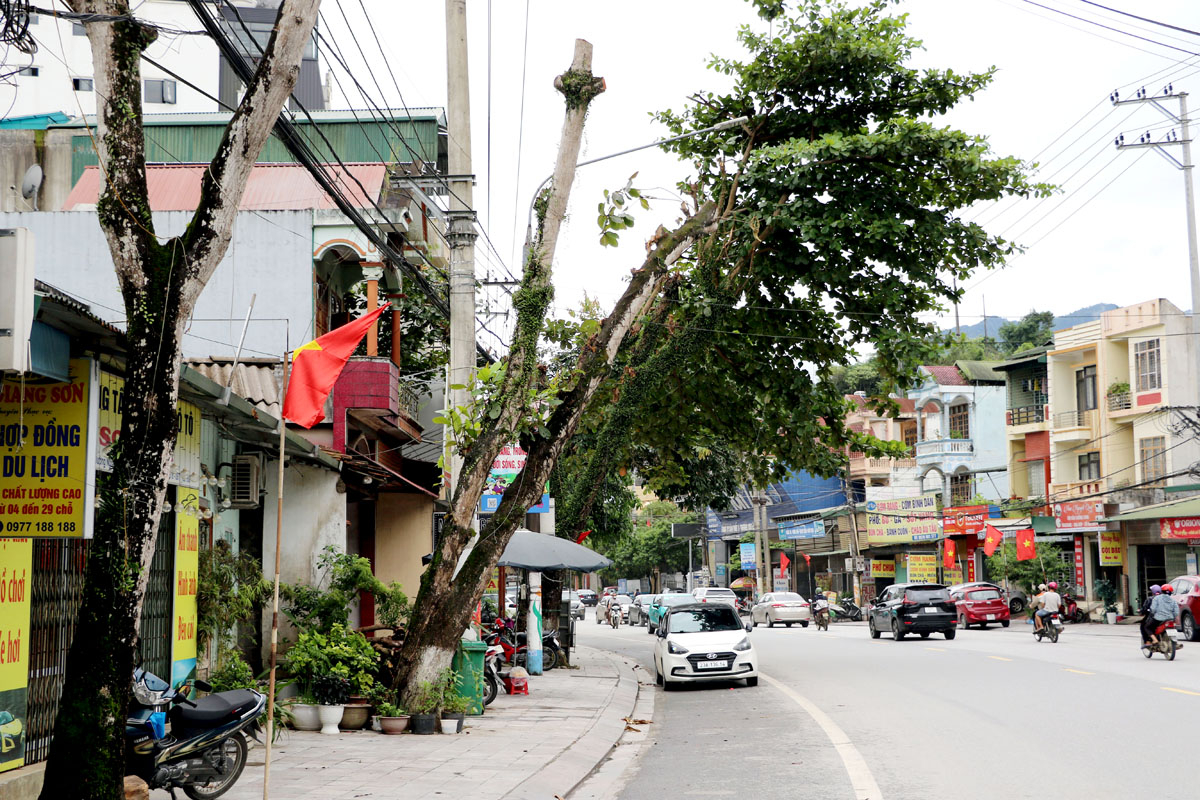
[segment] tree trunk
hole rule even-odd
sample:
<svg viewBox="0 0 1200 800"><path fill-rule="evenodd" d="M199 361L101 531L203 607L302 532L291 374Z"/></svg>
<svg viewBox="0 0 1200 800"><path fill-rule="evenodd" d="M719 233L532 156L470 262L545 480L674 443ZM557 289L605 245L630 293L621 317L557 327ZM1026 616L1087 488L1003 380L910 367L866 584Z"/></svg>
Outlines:
<svg viewBox="0 0 1200 800"><path fill-rule="evenodd" d="M96 209L109 246L125 304L127 332L126 376L121 438L114 447L113 472L99 486L95 533L88 559L79 622L67 661L65 682L41 798L123 798L125 714L130 698L142 601L150 572L175 437L181 333L198 295L226 252L234 219L250 170L296 80L301 52L311 32L319 0L284 0L267 52L202 182L201 202L185 235L162 242L154 232L146 185L139 62L141 53L154 39L154 31L130 21L84 23L93 54L96 95L103 103L97 116L97 151L107 182ZM130 15L128 0L73 0L73 11L106 15Z"/></svg>

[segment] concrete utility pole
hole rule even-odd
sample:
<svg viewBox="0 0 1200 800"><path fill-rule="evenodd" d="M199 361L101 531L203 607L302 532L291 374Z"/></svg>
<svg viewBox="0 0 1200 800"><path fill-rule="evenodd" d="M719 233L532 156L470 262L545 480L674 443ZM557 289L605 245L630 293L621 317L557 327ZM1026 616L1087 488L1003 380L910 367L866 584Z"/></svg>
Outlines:
<svg viewBox="0 0 1200 800"><path fill-rule="evenodd" d="M472 171L466 12L466 0L445 0L447 41L449 206L447 240L451 248L449 278L450 323L449 386L466 385L473 373L476 360L475 331L475 277L474 244L476 237L472 193L473 176ZM461 473L462 458L451 450L449 461L449 493L451 497ZM468 390L446 388L450 407L462 407L470 400Z"/></svg>
<svg viewBox="0 0 1200 800"><path fill-rule="evenodd" d="M767 544L768 535L766 529L767 520L766 507L768 499L765 493L760 490L753 496L754 510L755 543L756 559L756 578L759 597L767 591L765 580L770 567L770 559Z"/></svg>
<svg viewBox="0 0 1200 800"><path fill-rule="evenodd" d="M1174 93L1172 83L1164 87L1161 95L1149 96L1144 87L1138 90L1133 99L1120 100L1119 92L1115 91L1109 96L1114 106L1149 103L1169 119L1179 124L1181 129L1181 137L1173 130L1162 140L1154 141L1148 131L1140 137L1138 142L1125 143L1123 134L1117 137L1114 143L1118 150L1151 148L1183 173L1184 183L1192 305L1191 309L1193 332L1200 336L1200 253L1198 253L1190 127L1186 92ZM1179 103L1178 116L1160 102L1169 99L1177 99ZM1200 340L1193 336L1192 346L1197 363L1200 366ZM1165 147L1181 146L1182 162L1169 153Z"/></svg>

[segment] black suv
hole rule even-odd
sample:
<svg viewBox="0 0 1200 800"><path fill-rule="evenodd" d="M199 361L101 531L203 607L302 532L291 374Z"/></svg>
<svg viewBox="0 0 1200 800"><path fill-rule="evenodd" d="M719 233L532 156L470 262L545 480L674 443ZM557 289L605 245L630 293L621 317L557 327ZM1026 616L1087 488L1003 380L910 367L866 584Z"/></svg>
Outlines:
<svg viewBox="0 0 1200 800"><path fill-rule="evenodd" d="M890 630L895 641L901 641L907 633L917 633L926 639L932 632L941 632L948 640L956 637L957 611L948 589L941 584L909 583L890 585L868 610L868 623L872 639L878 639L882 631Z"/></svg>

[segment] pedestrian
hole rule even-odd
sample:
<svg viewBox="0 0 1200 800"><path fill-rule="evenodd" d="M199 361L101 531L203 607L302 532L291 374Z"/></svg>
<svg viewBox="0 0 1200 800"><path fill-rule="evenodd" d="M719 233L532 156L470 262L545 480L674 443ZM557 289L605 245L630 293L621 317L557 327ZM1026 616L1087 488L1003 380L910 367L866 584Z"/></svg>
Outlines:
<svg viewBox="0 0 1200 800"><path fill-rule="evenodd" d="M1143 617L1140 625L1144 648L1150 646L1153 636L1153 632L1155 627L1153 615L1151 612L1151 606L1154 599L1161 593L1161 586L1156 584L1149 587L1149 593L1142 604L1141 611Z"/></svg>

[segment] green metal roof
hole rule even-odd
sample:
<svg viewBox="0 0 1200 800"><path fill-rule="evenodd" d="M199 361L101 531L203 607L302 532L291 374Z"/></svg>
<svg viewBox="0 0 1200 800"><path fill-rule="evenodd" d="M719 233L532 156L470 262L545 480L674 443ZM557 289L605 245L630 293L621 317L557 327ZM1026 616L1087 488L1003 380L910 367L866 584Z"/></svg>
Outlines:
<svg viewBox="0 0 1200 800"><path fill-rule="evenodd" d="M988 382L1001 383L1005 382L1005 376L998 370L1005 362L997 361L978 361L960 360L955 362L955 365L968 381L977 382Z"/></svg>
<svg viewBox="0 0 1200 800"><path fill-rule="evenodd" d="M1143 520L1154 520L1167 518L1200 516L1200 497L1190 497L1153 505L1140 507L1105 518L1099 521L1106 522L1121 522Z"/></svg>

